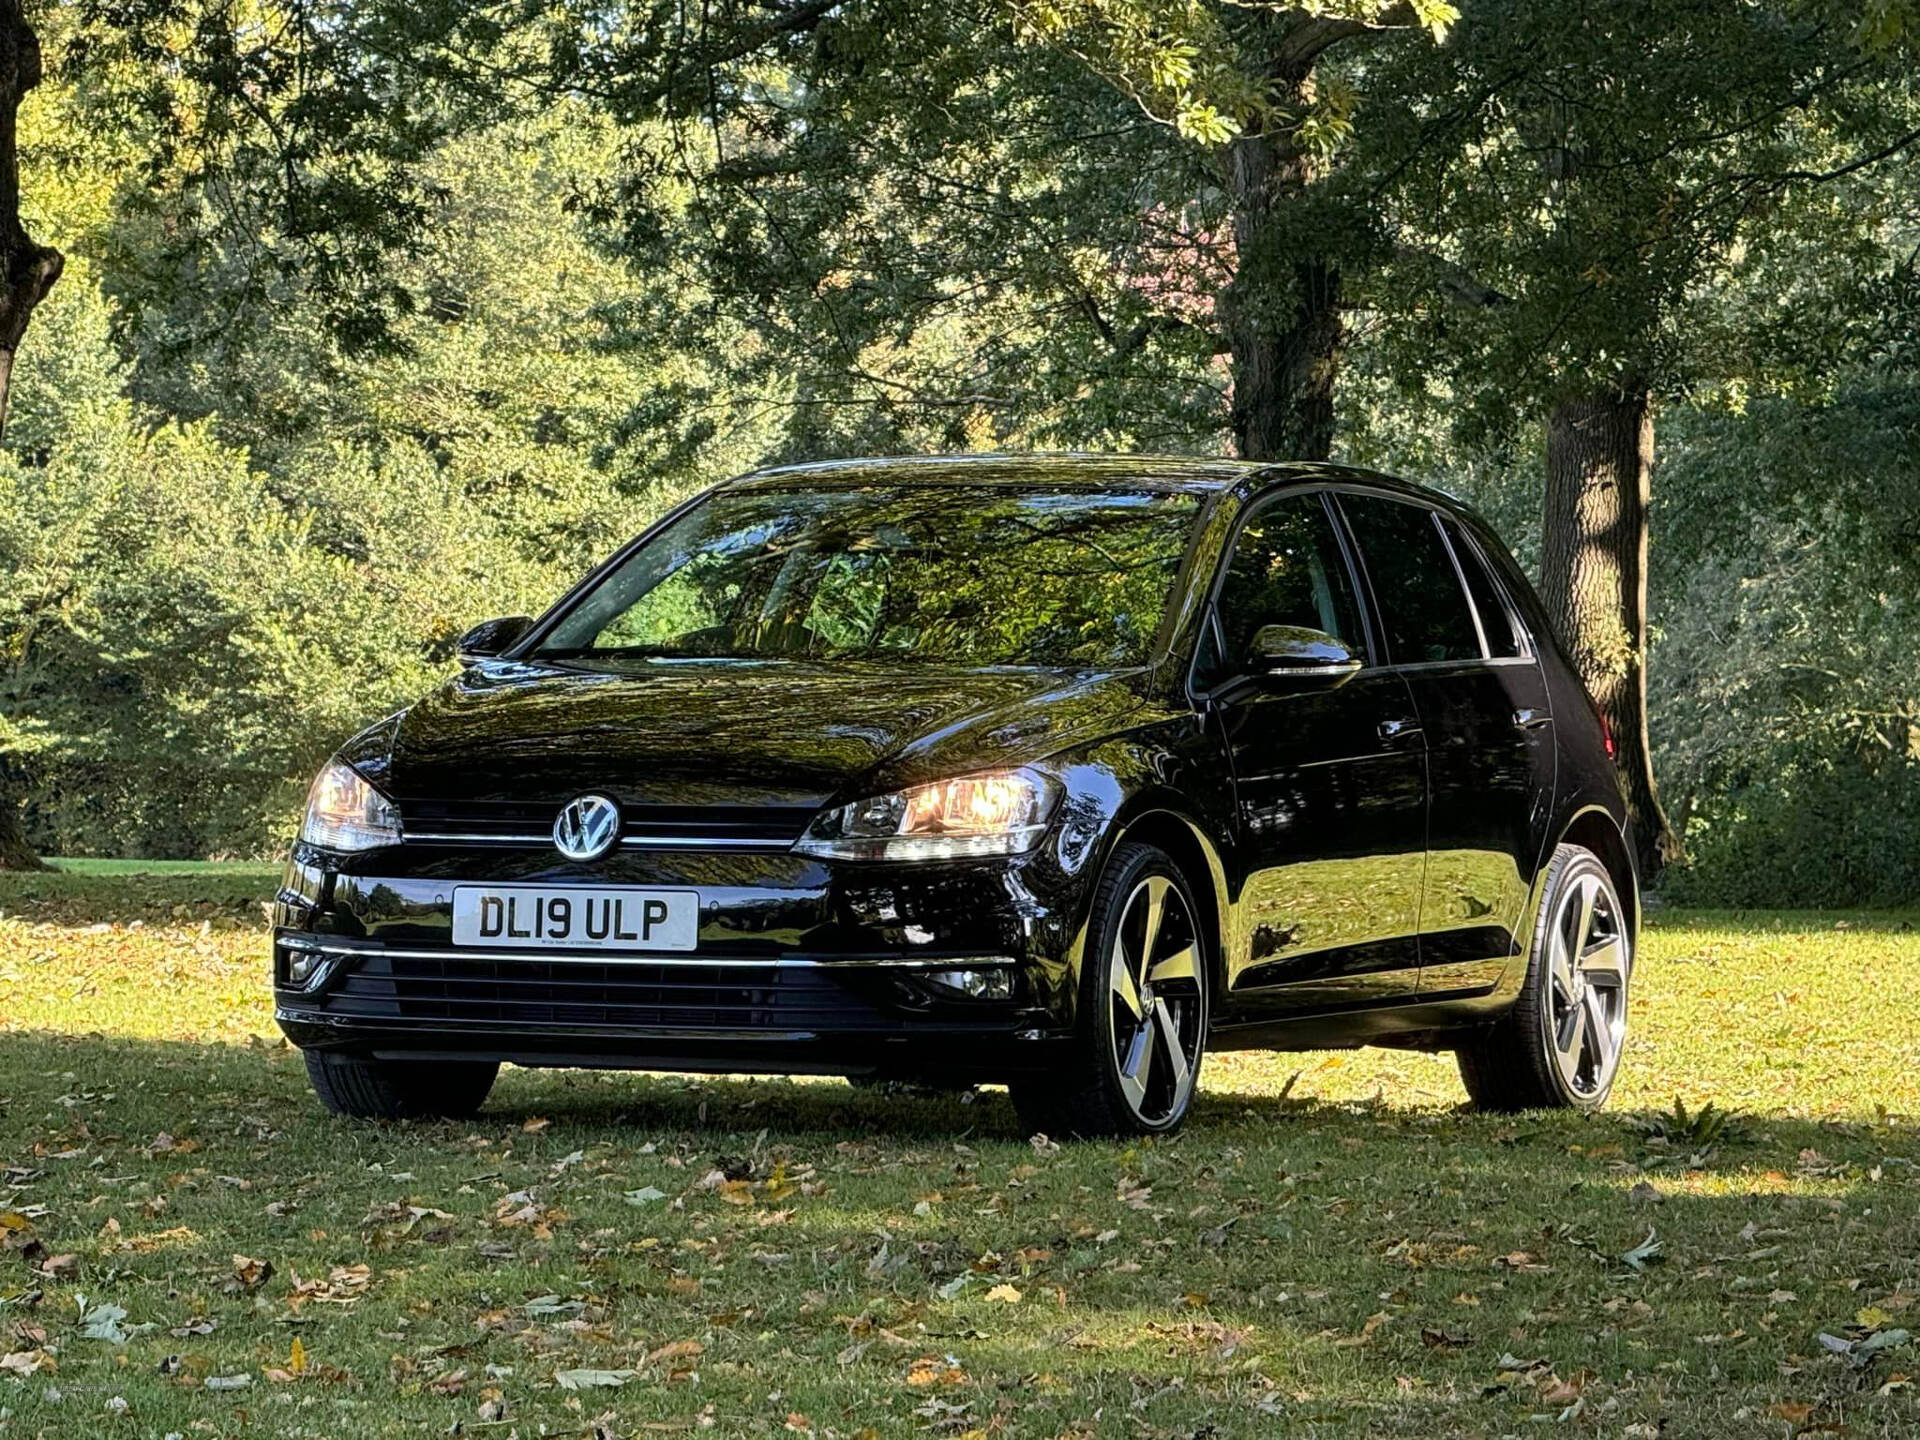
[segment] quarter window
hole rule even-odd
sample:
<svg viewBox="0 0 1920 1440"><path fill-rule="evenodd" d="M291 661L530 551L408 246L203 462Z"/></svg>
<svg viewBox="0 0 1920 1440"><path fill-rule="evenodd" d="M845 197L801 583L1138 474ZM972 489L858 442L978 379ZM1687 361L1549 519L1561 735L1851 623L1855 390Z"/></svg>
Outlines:
<svg viewBox="0 0 1920 1440"><path fill-rule="evenodd" d="M1489 655L1495 658L1519 657L1524 653L1507 605L1478 547L1451 519L1442 521L1480 621Z"/></svg>
<svg viewBox="0 0 1920 1440"><path fill-rule="evenodd" d="M1361 549L1392 659L1395 664L1431 663L1482 658L1480 638L1457 572L1440 531L1434 511L1377 496L1345 495L1340 502Z"/></svg>
<svg viewBox="0 0 1920 1440"><path fill-rule="evenodd" d="M1209 653L1201 662L1202 676L1209 681L1238 670L1256 632L1268 624L1304 627L1331 634L1357 653L1365 650L1350 574L1321 494L1279 498L1258 508L1241 528L1216 608L1224 657Z"/></svg>

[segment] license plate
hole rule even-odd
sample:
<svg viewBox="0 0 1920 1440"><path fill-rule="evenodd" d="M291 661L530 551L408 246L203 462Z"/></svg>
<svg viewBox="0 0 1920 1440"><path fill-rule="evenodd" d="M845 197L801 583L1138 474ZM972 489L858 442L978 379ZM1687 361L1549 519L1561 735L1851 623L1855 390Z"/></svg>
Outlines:
<svg viewBox="0 0 1920 1440"><path fill-rule="evenodd" d="M453 942L460 946L609 950L692 951L696 948L699 912L698 891L619 888L507 886L456 886L453 907Z"/></svg>

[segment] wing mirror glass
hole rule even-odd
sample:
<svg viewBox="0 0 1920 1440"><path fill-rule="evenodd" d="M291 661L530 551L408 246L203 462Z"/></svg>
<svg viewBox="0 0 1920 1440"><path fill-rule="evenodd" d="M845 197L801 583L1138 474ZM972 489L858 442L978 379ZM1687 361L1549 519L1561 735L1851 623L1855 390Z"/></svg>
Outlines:
<svg viewBox="0 0 1920 1440"><path fill-rule="evenodd" d="M1362 668L1362 660L1339 639L1323 631L1298 626L1270 625L1261 627L1252 637L1245 669L1255 677L1294 681L1315 681L1333 686L1343 683Z"/></svg>
<svg viewBox="0 0 1920 1440"><path fill-rule="evenodd" d="M486 620L470 629L456 643L456 659L464 666L498 656L524 636L533 623L532 616L510 616Z"/></svg>

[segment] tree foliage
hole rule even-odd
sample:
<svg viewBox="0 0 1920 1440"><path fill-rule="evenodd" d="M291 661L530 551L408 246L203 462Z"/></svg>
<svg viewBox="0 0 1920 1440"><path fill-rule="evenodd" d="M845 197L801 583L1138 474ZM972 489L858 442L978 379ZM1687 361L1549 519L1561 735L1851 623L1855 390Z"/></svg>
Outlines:
<svg viewBox="0 0 1920 1440"><path fill-rule="evenodd" d="M21 114L25 218L73 258L23 346L0 480L0 561L18 581L0 601L0 784L25 786L33 834L56 849L140 854L254 851L285 830L309 772L331 742L444 672L454 636L485 614L531 609L688 488L770 459L987 447L1334 453L1438 480L1482 503L1530 562L1543 557L1541 457L1563 401L1640 391L1660 416L1651 526L1652 739L1695 865L1672 882L1699 898L1754 898L1830 853L1831 899L1909 894L1912 878L1871 858L1914 839L1917 594L1906 493L1915 429L1916 15L1910 0L1633 1L1599 10L1554 0L1446 4L841 0L429 5L70 0L37 9L49 77Z"/></svg>

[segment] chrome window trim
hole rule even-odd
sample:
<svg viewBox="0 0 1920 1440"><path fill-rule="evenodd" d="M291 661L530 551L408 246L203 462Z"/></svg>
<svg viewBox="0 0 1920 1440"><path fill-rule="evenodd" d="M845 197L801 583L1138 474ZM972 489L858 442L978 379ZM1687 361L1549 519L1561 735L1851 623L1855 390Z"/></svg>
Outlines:
<svg viewBox="0 0 1920 1440"><path fill-rule="evenodd" d="M1468 658L1438 661L1418 662L1375 667L1381 673L1407 673L1480 668L1533 666L1537 662L1531 655L1487 658Z"/></svg>

